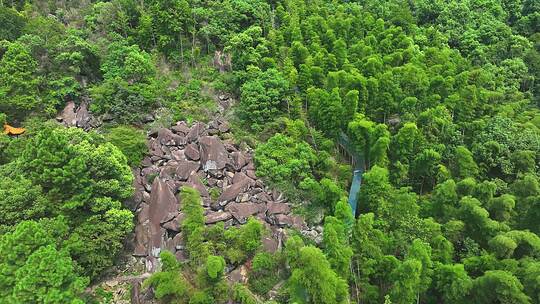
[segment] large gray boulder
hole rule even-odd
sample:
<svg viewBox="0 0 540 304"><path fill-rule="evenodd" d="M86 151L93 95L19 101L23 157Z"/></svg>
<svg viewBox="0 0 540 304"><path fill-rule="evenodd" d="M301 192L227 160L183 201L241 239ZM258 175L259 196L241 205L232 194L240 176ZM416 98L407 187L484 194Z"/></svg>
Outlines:
<svg viewBox="0 0 540 304"><path fill-rule="evenodd" d="M190 143L192 144L188 144L185 148L184 153L187 158L191 160L196 161L200 159L200 155L199 150L196 144Z"/></svg>
<svg viewBox="0 0 540 304"><path fill-rule="evenodd" d="M235 219L241 224L245 223L250 216L260 213L265 211L265 207L264 204L248 203L229 203L225 208L226 211L230 212Z"/></svg>
<svg viewBox="0 0 540 304"><path fill-rule="evenodd" d="M165 229L161 227L161 223L165 223L175 217L179 211L179 205L177 200L169 186L157 176L154 180L151 191L149 209L149 243L147 249L149 254L155 257L159 256L159 253L163 247L163 243L165 239ZM153 262L152 267L157 266Z"/></svg>
<svg viewBox="0 0 540 304"><path fill-rule="evenodd" d="M92 118L88 109L88 103L87 101L83 101L80 105L76 112L76 126L85 130L89 130L91 126L90 125L91 118Z"/></svg>
<svg viewBox="0 0 540 304"><path fill-rule="evenodd" d="M193 171L188 179L187 184L193 188L199 191L200 195L203 197L207 197L210 195L209 194L205 186L201 181L199 176L194 172Z"/></svg>
<svg viewBox="0 0 540 304"><path fill-rule="evenodd" d="M189 133L190 129L184 121L179 121L181 122L177 122L176 125L172 126L171 129L171 130L177 134L185 136L186 135Z"/></svg>
<svg viewBox="0 0 540 304"><path fill-rule="evenodd" d="M231 201L235 200L238 195L243 192L248 190L248 189L253 182L254 181L241 172L235 174L233 178L233 184L224 190L218 199L218 202L222 202Z"/></svg>
<svg viewBox="0 0 540 304"><path fill-rule="evenodd" d="M197 162L190 161L186 160L182 160L184 161L178 161L178 164L176 168L176 178L181 181L186 181L193 173L197 172L200 166L201 165Z"/></svg>
<svg viewBox="0 0 540 304"><path fill-rule="evenodd" d="M288 204L284 203L269 202L266 206L267 206L267 213L268 215L277 214L287 214L291 212L290 207Z"/></svg>
<svg viewBox="0 0 540 304"><path fill-rule="evenodd" d="M231 213L218 211L219 212L209 212L205 217L205 223L208 224L212 224L223 221L226 221L232 218L232 217Z"/></svg>
<svg viewBox="0 0 540 304"><path fill-rule="evenodd" d="M76 126L76 106L74 102L73 101L69 101L64 108L60 114L57 118L57 120L62 122L67 126Z"/></svg>
<svg viewBox="0 0 540 304"><path fill-rule="evenodd" d="M238 151L235 151L231 153L232 163L235 170L238 171L247 164L247 160L243 153Z"/></svg>
<svg viewBox="0 0 540 304"><path fill-rule="evenodd" d="M202 166L204 171L213 170L221 170L225 167L229 160L227 151L224 146L222 142L218 137L212 136L204 136L199 139L200 149L200 158Z"/></svg>
<svg viewBox="0 0 540 304"><path fill-rule="evenodd" d="M187 141L189 142L193 142L195 141L202 136L207 135L205 123L197 122L191 127L189 132L187 135Z"/></svg>

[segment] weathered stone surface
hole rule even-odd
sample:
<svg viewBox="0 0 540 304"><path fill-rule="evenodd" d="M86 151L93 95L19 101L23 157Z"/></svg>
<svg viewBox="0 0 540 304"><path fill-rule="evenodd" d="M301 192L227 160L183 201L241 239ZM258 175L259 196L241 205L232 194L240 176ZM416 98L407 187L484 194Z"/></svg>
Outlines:
<svg viewBox="0 0 540 304"><path fill-rule="evenodd" d="M242 172L238 172L233 175L232 182L233 184L247 182L250 184L251 184L254 182Z"/></svg>
<svg viewBox="0 0 540 304"><path fill-rule="evenodd" d="M181 224L185 216L183 213L180 213L177 215L171 220L163 224L162 223L162 227L166 229L171 231L178 232L180 231Z"/></svg>
<svg viewBox="0 0 540 304"><path fill-rule="evenodd" d="M159 255L162 250L172 250L180 261L187 260L181 240L181 222L184 216L179 211L179 203L174 195L180 186L190 186L201 192L206 224L211 225L223 221L225 229L231 226L245 223L249 217L253 217L263 223L273 233L262 239L264 251L273 252L280 249L283 229L278 227L290 227L298 229L302 232L308 231L309 236L317 234L317 241L322 234L312 229L308 229L302 218L291 214L291 209L284 196L277 191L270 191L255 174L255 167L251 150L240 151L231 139L223 140L216 136L207 135L220 133L222 138L227 134L229 127L226 122L219 120L208 123L208 127L202 123L196 123L189 129L185 123L180 122L170 128L157 129L149 135L148 142L149 152L143 163L141 168L133 171L135 178L133 185L137 193L132 200L138 213L135 231L134 255L145 257L147 271L154 272L159 265ZM215 188L220 194L217 200L210 197L208 189ZM240 266L233 274L240 276Z"/></svg>
<svg viewBox="0 0 540 304"><path fill-rule="evenodd" d="M161 148L161 146L158 140L152 139L151 138L148 142L149 153L151 156L155 156L159 158L163 157L164 155L163 151Z"/></svg>
<svg viewBox="0 0 540 304"><path fill-rule="evenodd" d="M186 158L186 157L183 149L179 150L171 150L171 157L172 159L178 161L187 159Z"/></svg>
<svg viewBox="0 0 540 304"><path fill-rule="evenodd" d="M232 217L231 213L227 212L217 211L219 212L209 212L205 217L205 223L208 224L212 224L223 221L226 221L232 218Z"/></svg>
<svg viewBox="0 0 540 304"><path fill-rule="evenodd" d="M149 205L145 203L142 203L137 216L138 223L143 223L149 220Z"/></svg>
<svg viewBox="0 0 540 304"><path fill-rule="evenodd" d="M177 166L176 164L167 164L166 166L162 167L161 166L161 170L159 174L160 177L165 180L172 180L175 175L176 170Z"/></svg>
<svg viewBox="0 0 540 304"><path fill-rule="evenodd" d="M150 202L150 195L146 190L145 188L145 192L144 190L142 197L143 195L143 202L147 204L151 203Z"/></svg>
<svg viewBox="0 0 540 304"><path fill-rule="evenodd" d="M220 170L224 168L228 161L228 154L223 144L219 138L214 136L204 136L199 139L200 149L200 157L202 166L204 171L213 170Z"/></svg>
<svg viewBox="0 0 540 304"><path fill-rule="evenodd" d="M187 158L191 160L196 161L200 159L200 154L196 144L190 143L192 144L188 144L185 148L184 153Z"/></svg>
<svg viewBox="0 0 540 304"><path fill-rule="evenodd" d="M135 230L135 246L133 255L136 256L147 256L148 254L148 249L150 233L150 226L148 221L144 221L136 225Z"/></svg>
<svg viewBox="0 0 540 304"><path fill-rule="evenodd" d="M188 179L188 182L187 182L189 185L197 190L198 190L202 197L207 197L210 195L209 194L206 188L202 182L201 181L199 177L196 173L192 173Z"/></svg>
<svg viewBox="0 0 540 304"><path fill-rule="evenodd" d="M181 250L183 247L183 235L180 233L179 233L175 235L173 239L174 249L177 250Z"/></svg>
<svg viewBox="0 0 540 304"><path fill-rule="evenodd" d="M157 139L160 143L162 145L169 146L184 145L186 144L186 140L185 136L181 135L175 134L170 130L165 128L160 128L157 132Z"/></svg>
<svg viewBox="0 0 540 304"><path fill-rule="evenodd" d="M71 127L77 127L87 130L98 127L104 120L105 122L106 115L104 115L99 120L92 116L89 110L89 102L85 97L83 99L79 106L78 106L72 101L67 102L63 110L56 117L57 121L62 123L66 126Z"/></svg>
<svg viewBox="0 0 540 304"><path fill-rule="evenodd" d="M151 201L149 207L149 239L146 248L148 250L148 254L153 256L158 257L163 245L165 230L159 225L164 222L171 218L171 214L177 214L179 209L177 200L173 193L167 184L159 178L155 178L151 190ZM155 269L156 265L152 260L152 269Z"/></svg>
<svg viewBox="0 0 540 304"><path fill-rule="evenodd" d="M191 127L189 132L187 135L187 140L188 142L192 142L196 141L200 137L204 135L206 135L205 125L203 123L197 122Z"/></svg>
<svg viewBox="0 0 540 304"><path fill-rule="evenodd" d="M242 152L234 151L236 152L232 152L231 155L233 166L236 171L238 171L247 164L247 160Z"/></svg>
<svg viewBox="0 0 540 304"><path fill-rule="evenodd" d="M243 169L248 170L255 170L255 166L253 161L252 159L248 159L248 161L246 165Z"/></svg>
<svg viewBox="0 0 540 304"><path fill-rule="evenodd" d="M251 203L231 203L226 206L225 210L231 213L236 220L241 223L245 223L249 217L256 214L264 211L264 205Z"/></svg>
<svg viewBox="0 0 540 304"><path fill-rule="evenodd" d="M153 165L152 166L144 168L141 171L141 176L144 177L154 176L158 174L159 170L159 169L157 166Z"/></svg>
<svg viewBox="0 0 540 304"><path fill-rule="evenodd" d="M91 117L88 108L88 103L87 101L83 101L80 105L76 112L76 126L85 130L87 130L90 128L90 124Z"/></svg>
<svg viewBox="0 0 540 304"><path fill-rule="evenodd" d="M282 227L291 227L295 228L299 230L303 229L307 226L305 222L301 216L294 216L282 214L278 214L271 217L269 217L270 221L273 225L276 225Z"/></svg>
<svg viewBox="0 0 540 304"><path fill-rule="evenodd" d="M266 206L267 206L267 213L268 215L275 214L286 214L290 213L290 207L288 204L284 203L269 202Z"/></svg>
<svg viewBox="0 0 540 304"><path fill-rule="evenodd" d="M227 151L230 152L237 152L238 150L233 144L226 142L224 142L224 145Z"/></svg>
<svg viewBox="0 0 540 304"><path fill-rule="evenodd" d="M76 106L74 102L73 101L69 101L64 108L57 117L57 120L69 126L74 126L76 123L76 111L75 113Z"/></svg>
<svg viewBox="0 0 540 304"><path fill-rule="evenodd" d="M295 228L299 230L304 229L308 226L307 225L305 221L302 216L297 215L296 216L292 216L293 222L292 226Z"/></svg>
<svg viewBox="0 0 540 304"><path fill-rule="evenodd" d="M229 126L228 122L224 122L219 125L219 131L223 133L228 132L230 130L230 126Z"/></svg>
<svg viewBox="0 0 540 304"><path fill-rule="evenodd" d="M186 135L189 133L190 129L184 121L180 121L182 122L177 122L176 125L172 126L171 129L174 132L181 135Z"/></svg>
<svg viewBox="0 0 540 304"><path fill-rule="evenodd" d="M177 166L176 169L176 178L181 181L185 181L188 180L189 176L193 173L197 172L200 166L201 165L197 162L190 161L184 160L186 161L179 161Z"/></svg>
<svg viewBox="0 0 540 304"><path fill-rule="evenodd" d="M256 179L257 178L255 172L255 170L246 170L246 175L251 178L254 179Z"/></svg>
<svg viewBox="0 0 540 304"><path fill-rule="evenodd" d="M141 165L143 166L141 167L147 167L152 165L152 159L151 161L150 157L146 156L142 161Z"/></svg>
<svg viewBox="0 0 540 304"><path fill-rule="evenodd" d="M132 173L134 177L133 183L132 185L135 190L135 191L131 199L127 202L129 207L132 211L136 210L143 200L143 193L145 190L143 182L141 175L140 168L132 169Z"/></svg>
<svg viewBox="0 0 540 304"><path fill-rule="evenodd" d="M135 281L133 282L132 283L132 287L130 293L131 304L141 304L140 296L141 282L139 281Z"/></svg>
<svg viewBox="0 0 540 304"><path fill-rule="evenodd" d="M271 202L272 200L271 196L265 192L261 192L256 195L256 196L260 201L265 202Z"/></svg>
<svg viewBox="0 0 540 304"><path fill-rule="evenodd" d="M207 182L209 187L214 187L218 184L217 183L218 180L214 178L209 178Z"/></svg>
<svg viewBox="0 0 540 304"><path fill-rule="evenodd" d="M218 199L219 202L235 200L236 198L241 192L246 191L252 182L252 180L250 179L242 173L238 173L235 175L236 180L235 182L233 178L233 184L224 190ZM237 174L239 178L236 178Z"/></svg>
<svg viewBox="0 0 540 304"><path fill-rule="evenodd" d="M177 261L182 262L186 262L188 259L187 254L182 250L178 250L175 254L175 258L176 256Z"/></svg>

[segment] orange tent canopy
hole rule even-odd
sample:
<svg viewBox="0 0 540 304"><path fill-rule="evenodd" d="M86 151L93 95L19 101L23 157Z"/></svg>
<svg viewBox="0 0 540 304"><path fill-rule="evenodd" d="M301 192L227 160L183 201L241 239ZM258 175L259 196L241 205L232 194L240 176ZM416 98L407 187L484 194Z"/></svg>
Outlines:
<svg viewBox="0 0 540 304"><path fill-rule="evenodd" d="M4 134L9 135L18 135L22 134L27 130L24 128L19 128L13 127L7 124L4 124Z"/></svg>

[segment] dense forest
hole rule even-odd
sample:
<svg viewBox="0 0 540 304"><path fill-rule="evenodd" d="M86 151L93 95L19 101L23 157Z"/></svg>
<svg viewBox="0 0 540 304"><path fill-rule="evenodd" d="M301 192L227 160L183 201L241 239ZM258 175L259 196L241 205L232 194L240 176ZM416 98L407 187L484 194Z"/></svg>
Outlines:
<svg viewBox="0 0 540 304"><path fill-rule="evenodd" d="M136 177L154 148L147 141L161 138L164 128L210 124L217 117L228 121L230 128L220 128L220 137L253 154L254 169L267 188L282 193L290 207L318 237L312 237L292 225L284 228L283 246L269 253L261 240L271 232L267 224L254 216L229 226L221 222L209 226L204 202L225 195L218 190L203 193L211 180L198 180L193 187L181 186L176 194L183 216L174 229L182 239L183 259L168 250L160 250L158 269L130 270L130 275L142 278L140 303L240 303L314 303L492 303L511 304L540 303L540 0L110 0L0 0L0 119L6 131L0 135L0 303L129 303L129 297L120 301L101 283L117 275L132 252L132 241L140 210L134 202ZM230 274L241 267L248 270L243 281L232 283ZM349 193L354 174L361 172L360 193ZM69 105L78 111L73 124L61 117ZM160 174L148 176L153 189L161 187ZM224 110L216 100L229 95L232 105ZM10 127L23 128L24 134L9 132Z"/></svg>

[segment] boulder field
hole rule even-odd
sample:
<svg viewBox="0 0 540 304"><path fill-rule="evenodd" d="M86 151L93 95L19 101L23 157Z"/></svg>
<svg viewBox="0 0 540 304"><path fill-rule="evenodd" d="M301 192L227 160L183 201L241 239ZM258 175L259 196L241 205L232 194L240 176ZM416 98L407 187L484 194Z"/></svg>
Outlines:
<svg viewBox="0 0 540 304"><path fill-rule="evenodd" d="M293 215L287 199L277 191L269 188L256 176L252 150L241 149L228 138L229 127L228 122L218 119L207 124L196 122L190 127L184 122L179 122L169 128L161 128L149 134L148 143L149 152L143 161L141 167L133 170L135 194L130 206L137 212L134 256L145 259L146 270L152 272L156 270L159 255L162 250L170 250L181 260L185 259L181 230L181 225L184 215L181 211L182 205L178 193L182 186L193 187L200 192L205 213L205 221L208 226L222 221L226 227L244 224L251 216L264 223L271 233L262 240L264 249L272 252L281 247L284 235L283 228L295 228L307 235L314 235L315 230L309 229L301 216Z"/></svg>

